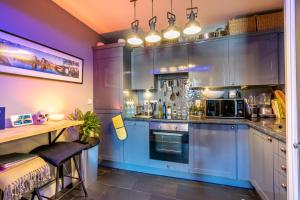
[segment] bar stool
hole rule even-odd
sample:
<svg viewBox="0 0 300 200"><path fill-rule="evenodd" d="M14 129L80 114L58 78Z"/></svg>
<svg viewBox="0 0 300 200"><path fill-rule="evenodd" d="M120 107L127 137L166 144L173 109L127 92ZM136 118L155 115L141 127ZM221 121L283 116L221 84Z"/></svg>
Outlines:
<svg viewBox="0 0 300 200"><path fill-rule="evenodd" d="M84 150L85 146L81 144L73 142L56 142L58 143L53 143L49 145L44 145L36 148L30 153L38 155L46 161L55 167L56 175L55 179L36 189L39 195L41 189L42 189L54 181L56 181L56 188L54 200L55 199L60 199L80 185L81 185L83 190L86 198L88 196L82 177L80 167L80 161L82 150ZM59 187L59 180L61 176L62 185L61 189L64 189L64 177L68 177L72 179L76 179L79 181L74 184L72 188L71 188L62 195L57 198ZM76 170L78 174L78 178L66 175L64 175L64 164L68 161L73 159ZM76 160L76 156L79 156L79 165ZM40 196L49 199L53 199L45 196Z"/></svg>

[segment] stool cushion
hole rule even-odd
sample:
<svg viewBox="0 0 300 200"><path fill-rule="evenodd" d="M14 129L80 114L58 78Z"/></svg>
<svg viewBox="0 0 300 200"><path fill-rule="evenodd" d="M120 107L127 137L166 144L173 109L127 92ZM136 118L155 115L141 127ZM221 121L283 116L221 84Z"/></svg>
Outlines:
<svg viewBox="0 0 300 200"><path fill-rule="evenodd" d="M38 155L48 162L56 167L59 166L65 161L69 159L82 151L85 147L84 145L74 142L59 142L49 145L45 145L38 147L30 152L34 154Z"/></svg>

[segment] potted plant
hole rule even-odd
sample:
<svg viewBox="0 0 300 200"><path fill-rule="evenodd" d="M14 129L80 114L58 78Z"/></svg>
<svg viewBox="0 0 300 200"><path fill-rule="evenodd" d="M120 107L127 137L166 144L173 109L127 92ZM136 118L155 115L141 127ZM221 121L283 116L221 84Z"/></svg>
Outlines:
<svg viewBox="0 0 300 200"><path fill-rule="evenodd" d="M85 144L86 144L96 141L94 140L99 141L99 139L100 135L99 135L101 124L99 119L95 112L89 111L88 111L85 113L83 113L80 109L76 108L74 113L70 113L69 117L71 120L75 120L84 121L84 123L83 124L79 126L79 142Z"/></svg>
<svg viewBox="0 0 300 200"><path fill-rule="evenodd" d="M81 159L83 168L82 170L82 174L84 181L85 185L87 186L93 183L97 180L98 166L98 158L100 130L101 124L99 119L95 112L89 111L85 113L83 113L80 109L76 108L74 113L70 114L69 117L72 120L77 120L84 121L84 123L78 127L79 129L79 141L77 142L84 144L85 146L85 150L83 151Z"/></svg>

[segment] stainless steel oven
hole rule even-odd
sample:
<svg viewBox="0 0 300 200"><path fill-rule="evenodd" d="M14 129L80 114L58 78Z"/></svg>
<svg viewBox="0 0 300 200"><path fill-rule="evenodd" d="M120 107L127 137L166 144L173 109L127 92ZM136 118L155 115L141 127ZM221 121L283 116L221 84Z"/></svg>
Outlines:
<svg viewBox="0 0 300 200"><path fill-rule="evenodd" d="M150 159L168 161L187 164L189 161L189 134L188 129L189 131L188 123L172 123L150 122Z"/></svg>

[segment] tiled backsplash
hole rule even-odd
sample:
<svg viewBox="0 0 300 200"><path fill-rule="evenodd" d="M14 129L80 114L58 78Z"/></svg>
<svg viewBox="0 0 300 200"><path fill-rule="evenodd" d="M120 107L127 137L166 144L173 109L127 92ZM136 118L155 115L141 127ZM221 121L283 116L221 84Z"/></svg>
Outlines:
<svg viewBox="0 0 300 200"><path fill-rule="evenodd" d="M201 90L205 90L197 88L191 88L188 79L180 77L181 78L175 79L177 78L171 79L161 79L157 80L157 88L159 89L148 91L129 91L128 94L124 95L124 103L129 100L133 102L135 106L136 105L143 105L146 101L150 102L153 101L157 101L160 99L167 104L170 103L173 105L175 103L177 107L185 108L183 107L189 108L197 100L203 100L206 98L201 95ZM283 85L282 87L278 86L252 86L248 87L233 87L213 89L208 90L213 90L224 91L224 98L229 98L229 90L235 89L239 91L242 98L247 98L250 96L257 96L261 93L273 93L274 89L279 89L284 90ZM170 100L171 94L172 94L172 90L168 82L171 80L175 85L173 89L175 96L175 101ZM178 84L174 82L179 81L179 87Z"/></svg>

